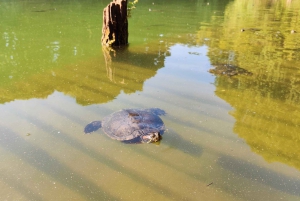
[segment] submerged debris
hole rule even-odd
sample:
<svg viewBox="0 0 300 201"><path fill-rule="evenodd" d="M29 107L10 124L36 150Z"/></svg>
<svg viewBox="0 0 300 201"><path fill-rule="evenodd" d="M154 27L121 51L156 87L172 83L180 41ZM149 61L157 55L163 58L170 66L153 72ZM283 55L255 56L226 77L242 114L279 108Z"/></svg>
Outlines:
<svg viewBox="0 0 300 201"><path fill-rule="evenodd" d="M207 187L213 184L213 182L210 183L206 185Z"/></svg>
<svg viewBox="0 0 300 201"><path fill-rule="evenodd" d="M261 31L261 29L257 28L243 28L242 27L241 32L248 31L256 32L257 31Z"/></svg>
<svg viewBox="0 0 300 201"><path fill-rule="evenodd" d="M218 64L213 66L215 67L211 69L210 68L209 72L216 75L220 75L233 76L242 74L245 75L252 75L252 73L244 69L237 66L236 66L229 64Z"/></svg>

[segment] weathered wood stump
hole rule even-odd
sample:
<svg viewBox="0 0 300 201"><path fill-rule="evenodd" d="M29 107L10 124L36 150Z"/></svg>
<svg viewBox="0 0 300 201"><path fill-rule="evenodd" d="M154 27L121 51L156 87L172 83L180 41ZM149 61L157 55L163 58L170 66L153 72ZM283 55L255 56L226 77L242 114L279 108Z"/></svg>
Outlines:
<svg viewBox="0 0 300 201"><path fill-rule="evenodd" d="M127 9L127 0L113 0L103 11L103 17L102 38L102 44L106 46L118 46L127 45L128 43L128 30Z"/></svg>

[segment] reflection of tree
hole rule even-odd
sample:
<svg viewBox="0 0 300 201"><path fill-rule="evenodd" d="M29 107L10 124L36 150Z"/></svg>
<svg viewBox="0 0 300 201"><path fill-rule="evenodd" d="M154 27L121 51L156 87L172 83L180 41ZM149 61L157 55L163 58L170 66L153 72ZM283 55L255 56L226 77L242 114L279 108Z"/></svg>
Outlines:
<svg viewBox="0 0 300 201"><path fill-rule="evenodd" d="M293 30L300 30L300 26L298 22L300 6L300 1L294 1L290 2L284 1L250 1L243 0L232 2L226 9L221 27L219 22L214 24L218 26L206 27L202 27L198 33L198 40L200 44L206 44L209 48L208 55L213 63L228 63L237 65L253 73L253 76L242 76L230 78L222 76L216 77L215 83L217 88L216 93L219 97L225 100L232 105L235 109L232 113L236 120L234 131L248 143L253 151L260 154L268 161L280 161L300 169L300 138L299 134L300 116L300 78L299 69L300 63L298 59L300 56L300 40L299 35L290 32ZM245 28L247 31L241 32L241 28Z"/></svg>
<svg viewBox="0 0 300 201"><path fill-rule="evenodd" d="M111 47L107 47L103 46L102 49L105 61L106 69L107 73L107 77L112 81L114 80L113 78L114 72L112 71L114 71L112 67L112 59L110 53L111 50L114 54L115 53L115 49L114 51Z"/></svg>
<svg viewBox="0 0 300 201"><path fill-rule="evenodd" d="M232 78L229 82L227 77L218 77L216 81L217 89L216 94L221 98L225 100L232 105L235 109L231 114L235 117L236 121L234 128L234 130L240 137L244 138L251 147L253 151L260 154L268 161L280 161L300 169L300 148L299 144L300 140L299 134L300 116L300 106L294 103L288 104L279 99L275 99L267 93L272 92L272 88L264 87L260 87L259 82L253 82L252 78L248 77L240 77ZM284 91L285 89L281 88L275 89L275 91ZM266 83L266 85L272 83Z"/></svg>
<svg viewBox="0 0 300 201"><path fill-rule="evenodd" d="M157 46L155 52L145 51L144 49L140 50L140 49L145 47L135 47L136 53L132 53L128 47L124 47L115 49L107 49L107 47L103 47L103 54L105 58L107 75L112 81L119 84L123 84L130 85L130 78L138 83L143 83L145 79L149 79L148 78L147 74L152 72L153 69L158 69L164 66L164 61L165 57L170 55L168 50L169 46ZM134 92L125 87L124 91L128 93ZM138 90L142 90L142 85L136 89ZM133 68L133 66L137 67L139 68Z"/></svg>
<svg viewBox="0 0 300 201"><path fill-rule="evenodd" d="M164 63L164 57L161 57L159 53L152 52L147 54L143 53L130 53L127 48L113 52L113 54L118 55L114 58L109 52L104 51L103 53L106 60L106 66L101 58L93 59L72 65L68 65L60 69L53 69L48 72L38 73L0 89L2 91L1 102L3 103L18 99L41 98L45 98L56 90L64 93L76 98L77 102L83 105L108 102L114 99L122 90L126 93L132 93L138 90L142 90L144 81L154 76L159 68L163 67ZM154 64L158 57L161 62L157 65Z"/></svg>

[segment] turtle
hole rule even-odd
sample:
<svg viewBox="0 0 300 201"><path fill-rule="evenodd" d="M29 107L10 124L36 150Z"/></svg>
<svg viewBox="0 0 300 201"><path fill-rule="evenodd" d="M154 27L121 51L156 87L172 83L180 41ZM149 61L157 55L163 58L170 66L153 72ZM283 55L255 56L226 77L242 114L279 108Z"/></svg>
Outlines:
<svg viewBox="0 0 300 201"><path fill-rule="evenodd" d="M113 113L107 116L101 121L93 121L85 126L84 130L85 134L88 134L98 130L100 128L111 138L117 140L127 143L148 143L157 142L161 140L161 136L165 130L165 126L162 120L159 116L167 114L164 110L157 108L150 108L148 109L124 109Z"/></svg>

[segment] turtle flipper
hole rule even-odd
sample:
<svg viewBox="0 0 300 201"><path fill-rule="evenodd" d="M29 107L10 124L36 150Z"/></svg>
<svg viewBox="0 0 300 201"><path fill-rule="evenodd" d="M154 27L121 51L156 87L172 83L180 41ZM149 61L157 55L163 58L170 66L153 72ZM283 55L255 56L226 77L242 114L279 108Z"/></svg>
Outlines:
<svg viewBox="0 0 300 201"><path fill-rule="evenodd" d="M151 113L159 116L162 115L166 115L166 112L164 110L157 108L148 108L150 109L145 109L150 112L151 112Z"/></svg>
<svg viewBox="0 0 300 201"><path fill-rule="evenodd" d="M84 129L85 134L88 134L92 132L97 131L100 127L101 129L101 121L94 121L86 125L86 127Z"/></svg>

